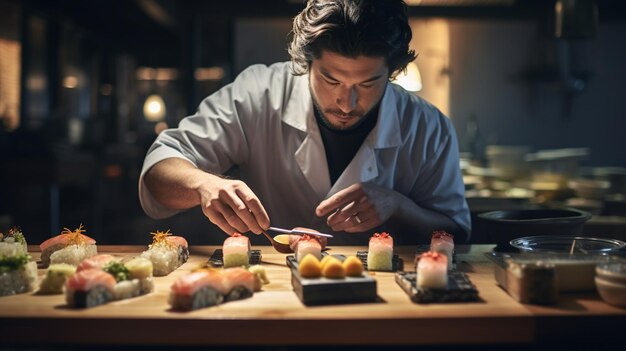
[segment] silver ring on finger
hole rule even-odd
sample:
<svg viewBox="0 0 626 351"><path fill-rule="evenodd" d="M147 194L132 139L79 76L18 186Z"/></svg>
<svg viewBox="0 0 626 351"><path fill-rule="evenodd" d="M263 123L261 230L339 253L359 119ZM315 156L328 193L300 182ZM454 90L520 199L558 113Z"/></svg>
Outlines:
<svg viewBox="0 0 626 351"><path fill-rule="evenodd" d="M361 224L362 222L362 221L358 215L359 214L356 214L353 216L355 221L357 224Z"/></svg>

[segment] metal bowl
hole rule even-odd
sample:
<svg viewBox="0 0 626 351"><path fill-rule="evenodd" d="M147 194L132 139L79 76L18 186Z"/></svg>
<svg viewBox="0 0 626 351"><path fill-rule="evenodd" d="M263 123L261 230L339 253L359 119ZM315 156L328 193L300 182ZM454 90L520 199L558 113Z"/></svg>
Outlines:
<svg viewBox="0 0 626 351"><path fill-rule="evenodd" d="M510 245L518 250L522 253L559 253L605 254L616 253L620 250L626 247L626 243L622 241L614 239L586 237L572 236L531 236L518 238L510 241Z"/></svg>

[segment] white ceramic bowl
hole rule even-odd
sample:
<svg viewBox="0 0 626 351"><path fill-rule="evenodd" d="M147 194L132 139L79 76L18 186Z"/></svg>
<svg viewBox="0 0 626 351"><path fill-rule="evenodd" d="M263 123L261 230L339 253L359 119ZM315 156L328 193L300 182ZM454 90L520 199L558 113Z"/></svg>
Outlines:
<svg viewBox="0 0 626 351"><path fill-rule="evenodd" d="M626 307L626 284L621 284L606 280L600 277L596 276L595 281L597 290L602 299L609 304L621 307Z"/></svg>

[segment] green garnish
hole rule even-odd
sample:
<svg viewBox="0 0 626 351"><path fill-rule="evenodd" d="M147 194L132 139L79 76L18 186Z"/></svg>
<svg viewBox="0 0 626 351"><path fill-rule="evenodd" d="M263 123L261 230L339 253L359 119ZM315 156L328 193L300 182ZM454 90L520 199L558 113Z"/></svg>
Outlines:
<svg viewBox="0 0 626 351"><path fill-rule="evenodd" d="M124 264L123 264L119 262L110 262L104 266L103 270L112 275L116 280L118 282L130 279L129 275L129 271Z"/></svg>
<svg viewBox="0 0 626 351"><path fill-rule="evenodd" d="M26 254L21 254L13 256L8 256L0 255L0 274L10 272L18 269L24 266L30 260L30 256Z"/></svg>
<svg viewBox="0 0 626 351"><path fill-rule="evenodd" d="M24 235L21 230L17 227L13 227L8 231L7 236L10 237L12 236L15 240L17 242L24 244L26 243Z"/></svg>

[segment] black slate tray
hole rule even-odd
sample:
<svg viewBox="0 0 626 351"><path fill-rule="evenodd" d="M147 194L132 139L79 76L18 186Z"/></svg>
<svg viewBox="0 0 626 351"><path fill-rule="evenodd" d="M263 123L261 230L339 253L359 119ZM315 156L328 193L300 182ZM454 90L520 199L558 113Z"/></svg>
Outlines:
<svg viewBox="0 0 626 351"><path fill-rule="evenodd" d="M478 290L469 279L465 273L453 271L455 272L448 272L448 287L445 289L418 289L416 284L417 278L416 272L396 272L395 280L398 284L409 296L413 302L420 303L437 303L460 302L470 302L479 300Z"/></svg>
<svg viewBox="0 0 626 351"><path fill-rule="evenodd" d="M377 281L364 271L362 277L347 277L342 279L318 278L305 278L301 277L298 271L298 263L293 254L286 257L287 264L291 269L291 280L294 291L303 304L308 305L322 305L373 302L377 301ZM343 261L346 257L342 255L333 255Z"/></svg>
<svg viewBox="0 0 626 351"><path fill-rule="evenodd" d="M223 253L222 249L216 249L208 260L208 264L213 267L223 267ZM261 250L250 250L250 265L260 264L262 258L261 254Z"/></svg>
<svg viewBox="0 0 626 351"><path fill-rule="evenodd" d="M402 271L404 268L404 264L403 260L397 255L395 253L392 257L392 269L390 272ZM365 269L368 270L367 265L367 261L368 251L357 251L357 252L356 256L360 259L363 264Z"/></svg>

